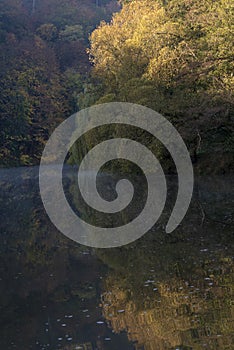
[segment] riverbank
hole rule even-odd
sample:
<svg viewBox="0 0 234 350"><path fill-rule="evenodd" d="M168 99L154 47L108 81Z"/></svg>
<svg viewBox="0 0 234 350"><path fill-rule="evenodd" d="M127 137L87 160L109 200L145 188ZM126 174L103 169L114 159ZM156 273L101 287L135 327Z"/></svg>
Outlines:
<svg viewBox="0 0 234 350"><path fill-rule="evenodd" d="M195 160L192 156L191 158L193 163L193 165L195 175L211 175L234 174L234 152L214 152L212 153L205 153L197 155ZM39 168L38 164L33 165L19 164L17 167L14 162L14 164L8 163L10 164L4 163L6 164L0 164L0 170L3 174L3 169L7 174L7 169L11 169L14 168L17 174L17 169L28 169L30 174L32 168L33 169ZM164 168L164 172L169 175L175 174L175 170L173 166L171 161L165 161L165 167L162 161L161 164Z"/></svg>

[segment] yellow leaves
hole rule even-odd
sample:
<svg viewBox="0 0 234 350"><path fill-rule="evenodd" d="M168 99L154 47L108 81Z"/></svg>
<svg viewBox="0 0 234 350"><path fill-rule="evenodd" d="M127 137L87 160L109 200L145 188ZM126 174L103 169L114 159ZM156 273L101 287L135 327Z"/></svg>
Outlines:
<svg viewBox="0 0 234 350"><path fill-rule="evenodd" d="M234 22L233 18L234 8L232 0L185 0L181 2L177 0L170 0L168 3L150 0L136 0L125 4L120 12L114 15L110 25L104 22L91 34L91 48L89 52L91 59L94 64L94 74L98 75L105 84L106 91L103 95L120 100L141 103L161 111L169 110L172 115L187 112L188 104L201 105L202 96L206 96L205 104L209 105L218 100L217 95L224 103L233 104L233 75L233 62ZM130 84L136 78L140 83L135 87ZM148 79L148 84L143 83Z"/></svg>
<svg viewBox="0 0 234 350"><path fill-rule="evenodd" d="M125 79L141 76L145 76L156 77L156 69L160 70L158 76L167 81L169 78L164 78L166 71L170 66L172 69L176 59L176 56L173 50L180 41L184 34L184 29L182 25L171 20L166 11L157 1L144 0L142 1L135 1L124 5L122 11L114 16L112 22L109 24L102 22L98 29L93 32L91 36L91 42L90 57L95 66L95 73L106 79L110 74L121 80L125 73ZM169 72L169 76L175 73ZM144 69L150 64L147 70ZM135 65L136 69L131 68Z"/></svg>
<svg viewBox="0 0 234 350"><path fill-rule="evenodd" d="M90 39L91 43L91 48L89 51L91 61L94 63L97 69L97 73L99 70L103 71L107 70L118 60L118 56L120 52L121 47L119 47L119 42L117 39L120 35L117 35L117 38L113 36L113 27L107 24L102 23L98 29L93 32Z"/></svg>
<svg viewBox="0 0 234 350"><path fill-rule="evenodd" d="M150 80L155 80L160 82L160 84L166 84L166 85L170 82L172 78L178 71L179 67L178 68L179 61L178 56L175 51L172 51L167 47L160 49L160 53L158 57L156 58L151 59L148 68L147 73L146 71L145 77L149 79Z"/></svg>
<svg viewBox="0 0 234 350"><path fill-rule="evenodd" d="M91 38L90 60L95 64L95 73L105 78L110 79L110 75L117 77L118 80L126 79L143 74L145 66L149 63L149 58L153 56L159 45L160 48L163 44L166 20L165 10L156 2L148 1L137 1L125 5L120 13L114 15L112 22L109 24L102 22L98 29L93 32ZM156 31L160 32L159 38L155 39ZM160 35L163 31L163 36Z"/></svg>
<svg viewBox="0 0 234 350"><path fill-rule="evenodd" d="M23 154L20 156L20 162L25 165L32 165L32 160L29 155Z"/></svg>
<svg viewBox="0 0 234 350"><path fill-rule="evenodd" d="M158 82L162 85L168 86L173 83L173 79L183 72L183 71L188 69L188 65L192 62L197 60L196 54L186 41L183 40L176 46L174 48L169 46L165 46L157 50L157 56L152 58L149 63L147 70L144 77L152 81Z"/></svg>
<svg viewBox="0 0 234 350"><path fill-rule="evenodd" d="M35 46L40 49L45 49L46 47L45 43L44 42L39 36L35 36Z"/></svg>

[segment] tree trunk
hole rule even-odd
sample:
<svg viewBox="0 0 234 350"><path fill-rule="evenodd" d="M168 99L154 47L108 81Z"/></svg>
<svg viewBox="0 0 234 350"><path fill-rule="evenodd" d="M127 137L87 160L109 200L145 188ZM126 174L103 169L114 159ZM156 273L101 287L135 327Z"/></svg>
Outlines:
<svg viewBox="0 0 234 350"><path fill-rule="evenodd" d="M32 14L36 13L35 12L36 6L36 0L32 0Z"/></svg>

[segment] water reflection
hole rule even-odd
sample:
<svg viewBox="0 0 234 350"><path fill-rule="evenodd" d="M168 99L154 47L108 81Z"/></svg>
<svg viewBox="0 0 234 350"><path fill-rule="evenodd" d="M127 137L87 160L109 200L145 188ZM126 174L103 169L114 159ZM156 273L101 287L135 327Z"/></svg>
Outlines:
<svg viewBox="0 0 234 350"><path fill-rule="evenodd" d="M150 350L159 349L231 349L233 342L233 317L234 313L233 302L233 264L230 259L220 258L214 261L210 256L198 257L198 262L190 266L189 272L182 267L186 262L186 257L183 263L179 264L174 261L168 269L163 267L164 256L159 263L159 255L165 252L158 251L148 263L143 252L142 256L143 270L136 266L133 258L132 269L127 269L124 273L115 268L105 281L105 291L102 295L104 317L108 320L111 328L117 333L127 329L129 340L137 342L137 348Z"/></svg>
<svg viewBox="0 0 234 350"><path fill-rule="evenodd" d="M136 344L136 349L154 350L185 349L232 349L234 342L233 324L234 316L233 290L234 284L233 243L233 199L230 186L218 178L205 180L200 179L195 198L189 213L180 228L172 235L165 235L159 227L154 229L142 240L118 250L99 252L99 256L111 268L103 286L102 300L103 314L108 321L109 326L117 333L127 330L129 340Z"/></svg>
<svg viewBox="0 0 234 350"><path fill-rule="evenodd" d="M233 182L231 178L200 179L190 211L183 223L176 232L165 236L164 229L172 204L170 200L161 220L153 230L135 243L122 248L107 250L92 250L74 243L58 232L51 223L44 212L38 192L38 174L35 168L24 170L0 170L1 193L0 202L1 220L0 224L1 240L0 272L1 320L0 344L2 349L124 349L166 350L177 349L232 349L234 341L233 330L234 309L233 302L234 277L233 272L233 211L234 207ZM74 193L73 175L69 173L67 179L68 188ZM74 202L79 211L79 195L75 194ZM95 215L84 211L94 222L98 220ZM131 215L139 210L139 203L137 209L132 209ZM128 220L125 212L122 220Z"/></svg>

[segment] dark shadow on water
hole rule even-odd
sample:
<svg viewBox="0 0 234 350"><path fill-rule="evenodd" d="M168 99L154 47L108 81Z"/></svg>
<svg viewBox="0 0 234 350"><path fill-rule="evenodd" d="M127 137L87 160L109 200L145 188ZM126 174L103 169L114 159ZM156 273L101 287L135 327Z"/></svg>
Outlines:
<svg viewBox="0 0 234 350"><path fill-rule="evenodd" d="M0 273L1 319L0 349L59 349L168 350L203 349L222 350L233 349L234 338L233 331L234 306L233 301L234 279L233 273L234 181L231 177L207 177L197 179L192 203L188 213L178 229L170 235L165 234L165 226L174 203L177 187L176 178L168 178L169 195L165 209L161 218L154 228L142 238L127 246L108 250L87 248L76 243L63 236L50 222L45 212L39 196L38 177L38 168L0 170L0 184L1 188L0 203L1 220L0 225ZM82 212L82 205L78 195L75 191L76 172L67 167L64 176L67 196L78 212ZM104 195L106 182L112 191L117 180L113 177L105 175L100 183L100 191ZM143 195L141 177L133 179L140 194L136 194L136 204ZM122 218L123 222L140 212L137 204L131 207L129 217L126 212ZM98 215L83 209L83 215L94 223L98 221Z"/></svg>

